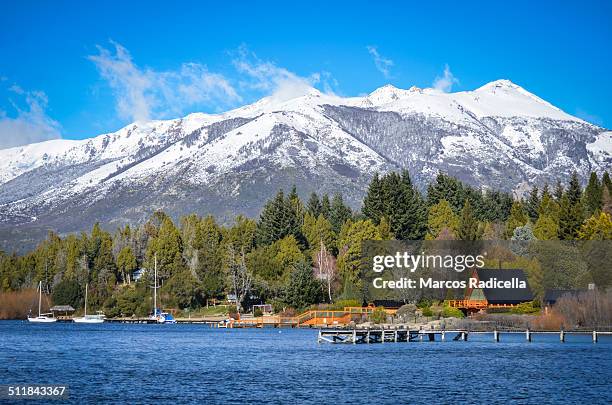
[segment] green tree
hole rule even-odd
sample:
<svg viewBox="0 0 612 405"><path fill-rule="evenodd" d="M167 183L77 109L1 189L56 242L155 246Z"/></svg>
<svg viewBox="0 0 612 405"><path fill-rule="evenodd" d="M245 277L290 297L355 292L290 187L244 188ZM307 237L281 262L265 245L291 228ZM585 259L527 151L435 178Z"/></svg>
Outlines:
<svg viewBox="0 0 612 405"><path fill-rule="evenodd" d="M331 205L328 194L326 193L322 195L321 202L321 214L326 218L329 220L330 216L331 209Z"/></svg>
<svg viewBox="0 0 612 405"><path fill-rule="evenodd" d="M78 283L74 280L61 280L55 287L52 294L52 300L55 305L69 305L76 309L81 307L83 302L83 296L81 290L82 290Z"/></svg>
<svg viewBox="0 0 612 405"><path fill-rule="evenodd" d="M301 225L301 221L296 212L299 199L296 194L292 194L286 199L282 190L280 190L275 197L265 205L260 217L257 227L256 241L259 246L268 245L289 235L294 235L298 241L302 241L303 237L300 230Z"/></svg>
<svg viewBox="0 0 612 405"><path fill-rule="evenodd" d="M578 232L578 238L584 240L612 240L612 216L602 211L599 215L593 215L583 224Z"/></svg>
<svg viewBox="0 0 612 405"><path fill-rule="evenodd" d="M571 205L577 204L581 201L582 195L582 189L580 185L580 181L579 181L577 172L575 170L572 174L566 193L567 196Z"/></svg>
<svg viewBox="0 0 612 405"><path fill-rule="evenodd" d="M507 222L506 231L505 235L508 239L512 237L514 230L518 227L524 226L529 220L528 216L524 208L522 203L519 201L515 201L512 206L509 217Z"/></svg>
<svg viewBox="0 0 612 405"><path fill-rule="evenodd" d="M131 275L137 268L137 262L135 257L130 246L125 246L120 252L117 258L117 267L121 275L122 282L130 284L130 279Z"/></svg>
<svg viewBox="0 0 612 405"><path fill-rule="evenodd" d="M320 281L315 278L312 267L304 260L295 264L291 273L289 281L285 289L285 302L290 306L294 308L302 309L314 304L321 302L323 299L323 287Z"/></svg>
<svg viewBox="0 0 612 405"><path fill-rule="evenodd" d="M348 206L344 204L343 199L341 194L336 193L332 200L330 212L329 217L329 222L331 223L332 229L335 233L339 233L341 228L344 223L352 217L352 210Z"/></svg>
<svg viewBox="0 0 612 405"><path fill-rule="evenodd" d="M385 197L383 187L383 183L378 173L375 173L373 178L370 183L365 197L363 201L362 210L363 215L372 220L376 224L378 224L383 216L387 213L385 209Z"/></svg>
<svg viewBox="0 0 612 405"><path fill-rule="evenodd" d="M304 223L302 227L302 231L308 242L309 248L316 250L320 248L321 241L328 249L335 249L336 244L335 241L336 238L330 222L321 214L316 218L307 213L304 218Z"/></svg>
<svg viewBox="0 0 612 405"><path fill-rule="evenodd" d="M612 195L611 190L608 186L604 184L603 188L602 197L602 211L612 215Z"/></svg>
<svg viewBox="0 0 612 405"><path fill-rule="evenodd" d="M312 192L308 201L306 210L312 217L316 218L320 215L322 210L322 206L318 196L315 192Z"/></svg>
<svg viewBox="0 0 612 405"><path fill-rule="evenodd" d="M466 199L463 207L459 221L459 225L457 231L457 237L461 240L473 241L478 240L482 237L482 231L477 220L474 216L472 208L470 203L468 199Z"/></svg>
<svg viewBox="0 0 612 405"><path fill-rule="evenodd" d="M573 198L575 203L571 202L569 190L563 197L562 197L559 210L559 228L558 237L562 240L571 240L576 239L578 235L578 231L584 220L582 205L580 200L575 200L575 193Z"/></svg>
<svg viewBox="0 0 612 405"><path fill-rule="evenodd" d="M158 236L149 241L149 245L147 255L148 268L153 270L155 254L157 258L157 270L159 279L162 282L170 278L173 274L177 274L183 270L185 266L183 258L183 245L180 233L170 218L166 216L161 224L158 232Z"/></svg>
<svg viewBox="0 0 612 405"><path fill-rule="evenodd" d="M362 260L362 242L369 240L382 240L377 228L370 219L345 224L339 236L338 243L339 252L337 264L340 276L346 281L348 281L360 291L362 284L360 279L360 275Z"/></svg>
<svg viewBox="0 0 612 405"><path fill-rule="evenodd" d="M538 214L541 203L538 187L534 186L531 190L528 198L525 205L525 209L531 221L534 222L537 220L539 214Z"/></svg>
<svg viewBox="0 0 612 405"><path fill-rule="evenodd" d="M540 240L554 240L558 239L558 223L553 216L549 215L540 215L538 219L534 225L533 233L536 238Z"/></svg>
<svg viewBox="0 0 612 405"><path fill-rule="evenodd" d="M603 190L602 185L599 180L596 173L593 171L590 175L589 181L585 189L583 197L583 205L585 209L585 213L587 217L589 217L600 211L602 208L602 204Z"/></svg>
<svg viewBox="0 0 612 405"><path fill-rule="evenodd" d="M168 295L169 300L163 304L166 306L175 306L181 309L196 307L202 304L202 299L200 285L189 270L184 269L179 272L172 275L163 286L161 292Z"/></svg>
<svg viewBox="0 0 612 405"><path fill-rule="evenodd" d="M456 233L459 227L459 220L454 213L450 204L445 199L441 199L438 203L429 208L428 223L428 232L425 238L432 240L437 238L443 229L447 229L452 236L456 236Z"/></svg>
<svg viewBox="0 0 612 405"><path fill-rule="evenodd" d="M558 205L559 203L560 205L561 199L565 193L564 188L560 180L558 180L556 184L555 189L553 193L554 198Z"/></svg>

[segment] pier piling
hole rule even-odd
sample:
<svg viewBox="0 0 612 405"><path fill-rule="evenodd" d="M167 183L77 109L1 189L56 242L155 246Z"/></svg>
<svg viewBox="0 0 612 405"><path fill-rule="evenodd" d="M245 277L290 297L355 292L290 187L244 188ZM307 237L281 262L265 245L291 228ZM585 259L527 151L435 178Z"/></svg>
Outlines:
<svg viewBox="0 0 612 405"><path fill-rule="evenodd" d="M595 331L593 331L592 334L593 343L597 343L598 341L598 333Z"/></svg>
<svg viewBox="0 0 612 405"><path fill-rule="evenodd" d="M525 333L526 335L526 340L529 342L533 341L532 340L531 332L528 328Z"/></svg>
<svg viewBox="0 0 612 405"><path fill-rule="evenodd" d="M500 341L500 337L499 332L500 331L494 330L493 334L494 340L495 342L499 342Z"/></svg>
<svg viewBox="0 0 612 405"><path fill-rule="evenodd" d="M565 334L564 330L561 330L560 333L560 342L565 342Z"/></svg>

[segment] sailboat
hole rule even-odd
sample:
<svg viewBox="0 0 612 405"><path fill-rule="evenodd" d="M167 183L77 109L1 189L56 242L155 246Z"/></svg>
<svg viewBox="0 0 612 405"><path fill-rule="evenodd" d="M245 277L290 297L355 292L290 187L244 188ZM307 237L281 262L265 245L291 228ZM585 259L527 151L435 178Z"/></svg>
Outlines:
<svg viewBox="0 0 612 405"><path fill-rule="evenodd" d="M175 324L176 321L172 314L167 312L163 312L160 308L157 307L157 289L159 288L157 284L157 259L155 253L154 260L154 284L153 288L154 292L153 299L153 312L149 319L155 320L157 323L164 324Z"/></svg>
<svg viewBox="0 0 612 405"><path fill-rule="evenodd" d="M105 320L105 315L101 311L97 311L97 315L88 315L87 312L88 287L86 283L85 290L85 296L84 317L78 317L73 319L75 323L85 323L92 324L103 323Z"/></svg>
<svg viewBox="0 0 612 405"><path fill-rule="evenodd" d="M58 320L52 316L52 313L41 313L42 290L42 281L40 281L38 288L39 293L38 308L38 317L31 317L28 315L27 319L29 322L42 323L50 323L55 322Z"/></svg>

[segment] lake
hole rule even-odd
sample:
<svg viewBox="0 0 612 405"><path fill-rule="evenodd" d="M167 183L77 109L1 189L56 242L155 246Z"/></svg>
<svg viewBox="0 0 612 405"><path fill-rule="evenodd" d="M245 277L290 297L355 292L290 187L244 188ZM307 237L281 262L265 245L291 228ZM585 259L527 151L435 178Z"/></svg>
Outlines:
<svg viewBox="0 0 612 405"><path fill-rule="evenodd" d="M96 402L158 403L162 402L237 403L404 403L411 400L420 403L506 403L513 400L522 403L612 403L612 336L601 336L597 344L592 343L590 336L567 336L567 343L560 343L558 335L535 335L531 343L526 342L524 335L501 335L501 343L495 343L490 335L470 335L469 341L424 342L346 345L316 344L317 329L212 329L205 325L47 324L32 324L22 321L0 321L0 384L68 384L70 392L69 401L73 403Z"/></svg>

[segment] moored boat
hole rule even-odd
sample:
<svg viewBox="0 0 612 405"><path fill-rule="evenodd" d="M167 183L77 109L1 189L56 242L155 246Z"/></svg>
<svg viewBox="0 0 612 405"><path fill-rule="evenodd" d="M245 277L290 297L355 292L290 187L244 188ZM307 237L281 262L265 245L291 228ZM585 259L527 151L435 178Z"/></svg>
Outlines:
<svg viewBox="0 0 612 405"><path fill-rule="evenodd" d="M76 323L81 323L94 324L103 323L105 320L105 315L101 311L97 311L96 315L88 315L87 312L88 287L86 283L85 290L85 297L84 316L75 318L72 320Z"/></svg>
<svg viewBox="0 0 612 405"><path fill-rule="evenodd" d="M40 281L38 289L39 293L38 308L38 316L34 317L28 316L27 318L28 322L39 323L52 323L57 321L57 319L53 317L53 313L41 313L42 290L42 281Z"/></svg>

